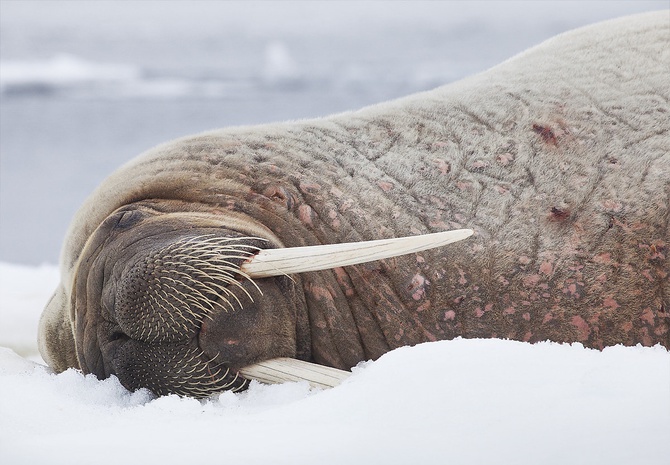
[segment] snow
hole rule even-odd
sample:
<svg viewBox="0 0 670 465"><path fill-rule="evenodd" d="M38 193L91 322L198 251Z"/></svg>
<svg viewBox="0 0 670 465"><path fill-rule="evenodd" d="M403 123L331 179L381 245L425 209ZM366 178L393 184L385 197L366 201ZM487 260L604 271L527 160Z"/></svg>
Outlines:
<svg viewBox="0 0 670 465"><path fill-rule="evenodd" d="M41 464L194 463L200 460L216 463L279 464L405 464L482 463L547 464L667 464L667 441L670 436L670 353L663 347L614 347L599 351L547 342L533 345L505 340L452 340L402 348L355 368L352 376L337 388L319 391L302 382L270 386L253 383L248 391L239 394L223 393L203 401L173 396L154 398L148 391L127 392L115 378L100 380L72 369L57 375L41 364L35 343L36 325L42 308L58 279L58 270L53 266L29 267L0 263L0 464Z"/></svg>

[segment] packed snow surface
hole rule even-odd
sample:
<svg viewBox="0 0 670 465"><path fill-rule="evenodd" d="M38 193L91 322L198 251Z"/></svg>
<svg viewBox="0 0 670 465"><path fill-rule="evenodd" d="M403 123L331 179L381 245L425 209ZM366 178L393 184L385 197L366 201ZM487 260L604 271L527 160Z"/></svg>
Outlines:
<svg viewBox="0 0 670 465"><path fill-rule="evenodd" d="M115 378L100 380L71 369L57 375L41 364L36 347L36 321L59 276L56 267L23 267L0 263L0 462L4 464L116 464L120 463L171 464L198 463L297 464L484 464L667 464L670 432L670 353L663 347L614 347L599 351L547 342L534 345L504 340L451 340L398 349L373 362L362 363L345 383L331 390L314 390L304 382L270 386L254 383L244 394L223 393L202 401L172 396L156 398L146 391L127 392Z"/></svg>

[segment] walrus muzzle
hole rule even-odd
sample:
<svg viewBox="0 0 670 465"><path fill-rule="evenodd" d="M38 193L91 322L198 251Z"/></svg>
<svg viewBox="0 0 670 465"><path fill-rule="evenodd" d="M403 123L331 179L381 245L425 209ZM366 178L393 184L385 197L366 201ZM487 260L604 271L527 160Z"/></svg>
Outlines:
<svg viewBox="0 0 670 465"><path fill-rule="evenodd" d="M124 207L108 217L91 236L81 255L73 284L74 326L77 355L81 369L103 378L115 374L127 389L148 388L157 395L174 394L203 397L225 390L239 390L247 387L248 381L240 372L253 377L254 370L246 367L277 358L310 360L310 341L306 322L301 322L300 307L304 305L297 273L301 273L360 263L426 249L468 237L473 231L467 230L396 239L284 249L272 237L247 236L248 232L230 229L218 215L158 209L145 204ZM288 379L296 379L296 374L287 370Z"/></svg>

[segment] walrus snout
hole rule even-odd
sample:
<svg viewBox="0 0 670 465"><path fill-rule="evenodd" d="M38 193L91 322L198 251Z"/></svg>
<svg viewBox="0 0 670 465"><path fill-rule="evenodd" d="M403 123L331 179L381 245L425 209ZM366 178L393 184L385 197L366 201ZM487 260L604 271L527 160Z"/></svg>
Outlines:
<svg viewBox="0 0 670 465"><path fill-rule="evenodd" d="M295 308L289 302L293 301L292 282L287 276L253 282L238 273L240 265L257 247L249 242L252 238L238 238L184 235L145 254L117 280L113 305L115 318L124 336L115 335L119 346L108 354L114 373L126 387L132 390L144 387L159 395L172 393L197 397L204 397L223 390L239 390L246 387L246 380L237 374L237 370L252 363L278 357L296 357Z"/></svg>
<svg viewBox="0 0 670 465"><path fill-rule="evenodd" d="M238 390L246 387L246 380L237 374L237 369L256 362L280 356L293 358L296 354L295 312L285 294L292 286L290 279L281 277L254 282L239 273L240 265L258 248L256 239L209 235L193 235L180 231L175 238L142 252L115 282L114 296L109 305L120 330L110 336L111 343L101 342L103 357L110 360L111 370L128 389L148 388L157 395L172 393L200 397L224 390Z"/></svg>

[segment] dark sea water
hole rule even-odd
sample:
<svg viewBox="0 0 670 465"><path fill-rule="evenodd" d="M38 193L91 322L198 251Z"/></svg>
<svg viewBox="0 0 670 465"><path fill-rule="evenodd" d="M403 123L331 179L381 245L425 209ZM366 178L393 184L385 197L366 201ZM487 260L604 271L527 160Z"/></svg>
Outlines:
<svg viewBox="0 0 670 465"><path fill-rule="evenodd" d="M1 0L0 11L0 261L29 264L56 263L66 227L79 205L103 178L121 164L154 145L180 136L216 128L322 116L356 108L445 84L483 70L558 33L590 23L637 12L668 8L668 1L570 2L343 2L17 1Z"/></svg>

